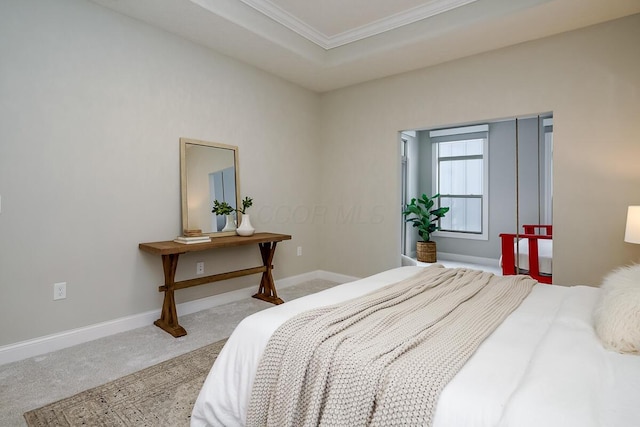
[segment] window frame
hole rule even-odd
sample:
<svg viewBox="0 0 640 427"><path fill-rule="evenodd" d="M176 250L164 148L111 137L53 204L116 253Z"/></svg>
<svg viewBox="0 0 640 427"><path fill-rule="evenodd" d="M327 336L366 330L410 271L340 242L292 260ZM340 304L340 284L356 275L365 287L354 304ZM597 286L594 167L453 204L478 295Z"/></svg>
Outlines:
<svg viewBox="0 0 640 427"><path fill-rule="evenodd" d="M452 128L430 131L430 138L435 138L432 142L432 188L433 194L439 194L439 165L440 161L439 152L439 143L444 142L462 141L473 139L483 139L483 151L482 155L483 175L482 195L480 195L481 203L481 223L482 231L479 233L466 231L442 230L435 231L432 235L435 237L441 237L474 240L489 240L489 124L457 128ZM448 141L439 140L436 138L446 136ZM478 198L478 195L474 195L468 198ZM468 156L478 158L478 155L472 155ZM440 206L440 199L438 199L438 206ZM459 196L457 195L443 195L446 196ZM482 132L482 136L477 135Z"/></svg>

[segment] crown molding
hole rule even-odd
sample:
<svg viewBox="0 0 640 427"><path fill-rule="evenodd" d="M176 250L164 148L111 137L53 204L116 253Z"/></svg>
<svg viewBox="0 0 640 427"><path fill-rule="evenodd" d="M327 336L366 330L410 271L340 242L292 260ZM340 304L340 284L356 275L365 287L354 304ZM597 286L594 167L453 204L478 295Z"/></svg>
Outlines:
<svg viewBox="0 0 640 427"><path fill-rule="evenodd" d="M329 36L317 30L268 0L240 0L244 3L319 46L327 50L351 43L395 29L451 10L478 1L476 0L432 0L420 6L401 12L371 23L333 36Z"/></svg>
<svg viewBox="0 0 640 427"><path fill-rule="evenodd" d="M328 49L327 45L329 37L317 30L268 0L241 0L242 2L275 21L321 47Z"/></svg>

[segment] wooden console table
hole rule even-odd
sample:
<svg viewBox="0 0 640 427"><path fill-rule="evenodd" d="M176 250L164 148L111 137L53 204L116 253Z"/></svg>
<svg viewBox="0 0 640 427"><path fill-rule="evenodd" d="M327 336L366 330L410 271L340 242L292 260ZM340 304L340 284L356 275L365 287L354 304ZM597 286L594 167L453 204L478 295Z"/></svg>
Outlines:
<svg viewBox="0 0 640 427"><path fill-rule="evenodd" d="M174 292L180 289L253 274L262 273L259 290L253 297L275 304L280 304L285 302L277 296L275 285L271 272L273 268L272 262L277 242L291 239L290 235L270 233L256 233L249 237L236 236L215 237L209 242L193 244L185 244L169 241L146 243L139 243L139 249L154 254L162 255L165 282L163 286L159 286L159 291L164 293L164 300L160 318L153 323L176 338L187 334L186 330L179 325L175 302ZM261 266L175 282L175 277L179 255L188 252L196 252L228 247L259 244L263 265Z"/></svg>

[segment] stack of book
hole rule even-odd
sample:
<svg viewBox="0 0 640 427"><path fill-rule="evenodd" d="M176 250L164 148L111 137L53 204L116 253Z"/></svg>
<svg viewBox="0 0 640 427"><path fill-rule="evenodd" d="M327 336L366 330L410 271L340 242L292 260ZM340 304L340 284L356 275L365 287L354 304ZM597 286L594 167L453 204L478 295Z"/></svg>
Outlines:
<svg viewBox="0 0 640 427"><path fill-rule="evenodd" d="M175 240L174 238L174 242L185 244L192 244L210 242L211 240L212 239L208 236L204 235L200 236L195 236L191 237L185 236L178 236Z"/></svg>

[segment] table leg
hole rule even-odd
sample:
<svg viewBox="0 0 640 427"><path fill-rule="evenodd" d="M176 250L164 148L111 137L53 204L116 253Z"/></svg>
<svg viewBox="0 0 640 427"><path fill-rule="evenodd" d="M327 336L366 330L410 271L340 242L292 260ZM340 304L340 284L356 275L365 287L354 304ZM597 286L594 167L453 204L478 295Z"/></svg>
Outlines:
<svg viewBox="0 0 640 427"><path fill-rule="evenodd" d="M162 260L165 280L164 291L164 300L160 318L153 323L176 338L187 334L186 330L178 324L178 319L174 296L175 288L174 290L175 276L179 254L171 254L167 255L162 255Z"/></svg>
<svg viewBox="0 0 640 427"><path fill-rule="evenodd" d="M280 298L277 295L275 284L271 272L273 268L272 264L277 242L267 242L265 243L259 243L260 250L265 270L262 275L258 293L252 296L255 298L260 299L275 304L282 304L284 301Z"/></svg>

